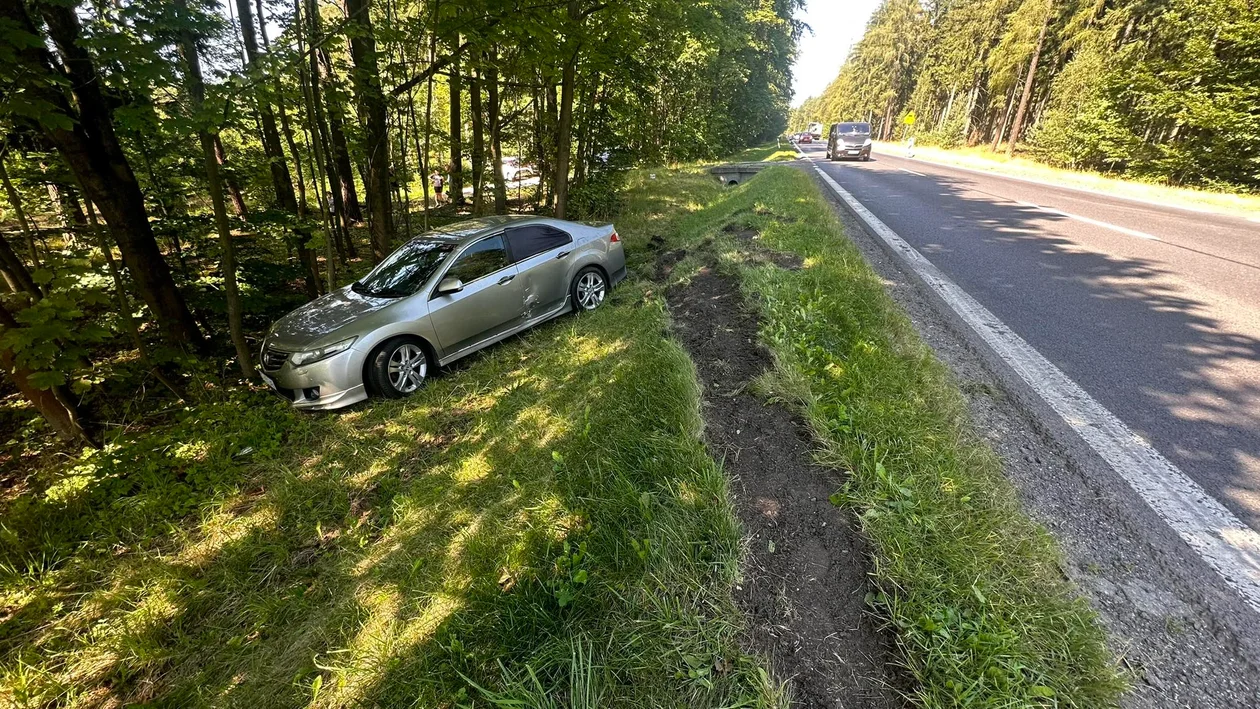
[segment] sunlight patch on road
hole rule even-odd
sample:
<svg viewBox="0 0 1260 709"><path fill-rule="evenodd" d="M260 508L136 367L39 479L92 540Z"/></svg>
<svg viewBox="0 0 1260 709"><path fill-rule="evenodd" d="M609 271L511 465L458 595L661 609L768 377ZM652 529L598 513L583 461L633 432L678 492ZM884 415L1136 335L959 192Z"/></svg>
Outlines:
<svg viewBox="0 0 1260 709"><path fill-rule="evenodd" d="M1147 240L1163 241L1154 235L1086 217L1069 213L1064 211L1027 202L1016 200L1017 204L1041 211L1061 216L1096 226L1116 231L1123 234Z"/></svg>

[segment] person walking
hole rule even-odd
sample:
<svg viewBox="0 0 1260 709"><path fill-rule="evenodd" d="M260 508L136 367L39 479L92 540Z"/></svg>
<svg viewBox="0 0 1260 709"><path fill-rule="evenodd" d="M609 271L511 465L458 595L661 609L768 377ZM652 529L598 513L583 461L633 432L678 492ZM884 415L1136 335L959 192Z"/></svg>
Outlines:
<svg viewBox="0 0 1260 709"><path fill-rule="evenodd" d="M440 171L435 170L429 177L435 197L435 205L440 206L444 203L444 198L443 194L445 185L445 178Z"/></svg>

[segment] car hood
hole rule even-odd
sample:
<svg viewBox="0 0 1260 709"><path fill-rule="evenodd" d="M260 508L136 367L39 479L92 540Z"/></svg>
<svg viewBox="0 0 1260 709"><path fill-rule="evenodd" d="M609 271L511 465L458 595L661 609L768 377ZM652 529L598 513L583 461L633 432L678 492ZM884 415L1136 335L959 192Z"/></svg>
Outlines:
<svg viewBox="0 0 1260 709"><path fill-rule="evenodd" d="M269 345L286 350L295 350L325 344L322 340L334 341L330 336L364 316L382 309L393 303L395 299L372 297L357 293L346 286L299 307L281 318L273 327L267 339ZM347 332L346 337L358 333Z"/></svg>
<svg viewBox="0 0 1260 709"><path fill-rule="evenodd" d="M870 134L842 134L838 138L846 145L862 145L870 138Z"/></svg>

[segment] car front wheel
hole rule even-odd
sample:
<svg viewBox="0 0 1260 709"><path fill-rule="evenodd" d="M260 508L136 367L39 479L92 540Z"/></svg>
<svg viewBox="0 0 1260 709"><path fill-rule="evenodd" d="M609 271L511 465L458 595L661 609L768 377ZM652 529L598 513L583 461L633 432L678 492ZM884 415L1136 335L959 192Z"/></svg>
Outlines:
<svg viewBox="0 0 1260 709"><path fill-rule="evenodd" d="M605 300L608 289L607 280L602 271L592 266L581 270L574 280L571 287L571 297L577 311L592 311L599 307Z"/></svg>
<svg viewBox="0 0 1260 709"><path fill-rule="evenodd" d="M386 398L401 398L412 394L422 386L426 378L429 365L428 356L425 350L418 341L412 338L401 337L392 339L376 350L369 363L368 374L370 389Z"/></svg>

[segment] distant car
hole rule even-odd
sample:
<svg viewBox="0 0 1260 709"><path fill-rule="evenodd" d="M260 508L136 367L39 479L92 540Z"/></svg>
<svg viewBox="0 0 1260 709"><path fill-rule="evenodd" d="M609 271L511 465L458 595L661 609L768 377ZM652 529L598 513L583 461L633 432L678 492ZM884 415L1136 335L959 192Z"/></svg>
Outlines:
<svg viewBox="0 0 1260 709"><path fill-rule="evenodd" d="M536 174L536 170L532 165L525 163L518 157L504 157L502 160L502 169L505 180L511 182Z"/></svg>
<svg viewBox="0 0 1260 709"><path fill-rule="evenodd" d="M592 225L540 217L504 216L467 220L430 231L399 247L359 281L321 297L285 315L272 326L262 345L261 370L265 382L299 409L332 410L367 399L371 394L395 399L416 392L431 371L566 312L595 310L603 303L609 290L627 275L623 245L612 224Z"/></svg>
<svg viewBox="0 0 1260 709"><path fill-rule="evenodd" d="M825 156L829 160L838 160L846 158L852 158L869 162L872 145L870 124L865 122L845 122L832 124L829 134Z"/></svg>
<svg viewBox="0 0 1260 709"><path fill-rule="evenodd" d="M798 139L798 143L803 144L808 144L813 142L813 136L808 133L801 133Z"/></svg>

